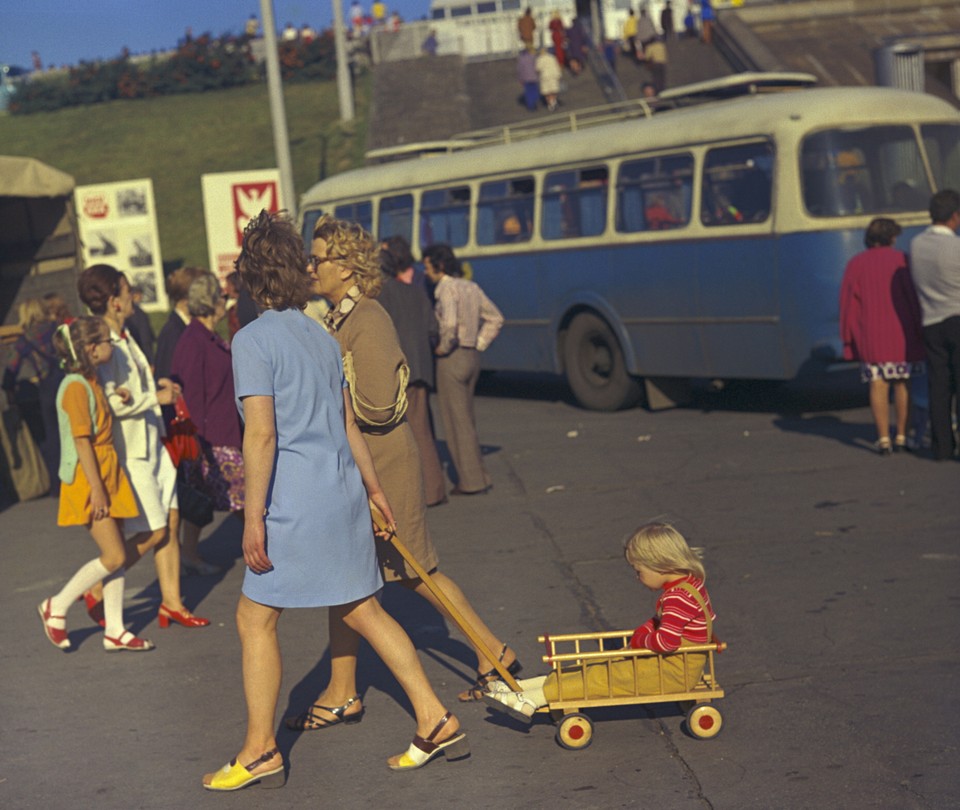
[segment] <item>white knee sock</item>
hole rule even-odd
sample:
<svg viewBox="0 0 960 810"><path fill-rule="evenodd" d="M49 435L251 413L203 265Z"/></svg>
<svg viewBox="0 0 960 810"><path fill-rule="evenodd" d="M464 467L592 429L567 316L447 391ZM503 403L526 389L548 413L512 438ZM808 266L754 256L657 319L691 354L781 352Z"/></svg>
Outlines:
<svg viewBox="0 0 960 810"><path fill-rule="evenodd" d="M105 635L114 638L120 638L125 630L123 622L123 608L125 573L125 569L122 567L103 580L103 594L105 625Z"/></svg>
<svg viewBox="0 0 960 810"><path fill-rule="evenodd" d="M64 616L73 603L79 599L82 594L98 582L108 576L109 572L98 557L88 562L79 569L58 594L51 598L51 611L53 615Z"/></svg>

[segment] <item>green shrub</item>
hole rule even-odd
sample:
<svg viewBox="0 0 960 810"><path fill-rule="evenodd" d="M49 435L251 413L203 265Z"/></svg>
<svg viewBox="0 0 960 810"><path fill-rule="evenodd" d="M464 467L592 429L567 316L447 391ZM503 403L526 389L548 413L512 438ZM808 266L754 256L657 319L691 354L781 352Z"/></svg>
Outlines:
<svg viewBox="0 0 960 810"><path fill-rule="evenodd" d="M217 39L206 33L196 38L181 43L173 53L156 56L145 62L134 62L125 50L117 59L100 62L83 62L69 69L67 75L36 76L21 85L9 108L13 114L47 112L66 107L88 105L118 99L136 99L184 93L197 93L240 86L263 81L264 68L253 57L250 38L226 36ZM305 81L331 79L337 75L333 34L328 31L310 42L280 43L279 51L282 76L285 81Z"/></svg>

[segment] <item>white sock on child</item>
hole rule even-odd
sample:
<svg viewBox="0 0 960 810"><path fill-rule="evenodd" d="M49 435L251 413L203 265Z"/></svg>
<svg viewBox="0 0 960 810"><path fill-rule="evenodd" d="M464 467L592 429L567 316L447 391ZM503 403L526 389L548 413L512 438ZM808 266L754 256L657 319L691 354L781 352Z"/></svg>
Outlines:
<svg viewBox="0 0 960 810"><path fill-rule="evenodd" d="M544 693L544 686L547 676L538 676L533 678L521 679L517 681L525 698L529 700L539 707L545 706L548 702Z"/></svg>
<svg viewBox="0 0 960 810"><path fill-rule="evenodd" d="M101 580L108 576L109 572L98 557L90 561L81 567L68 582L61 591L50 599L50 608L53 616L65 616L70 607L88 590Z"/></svg>
<svg viewBox="0 0 960 810"><path fill-rule="evenodd" d="M125 630L123 622L123 606L125 575L125 569L122 567L103 580L103 597L105 624L105 635L114 638L120 638Z"/></svg>

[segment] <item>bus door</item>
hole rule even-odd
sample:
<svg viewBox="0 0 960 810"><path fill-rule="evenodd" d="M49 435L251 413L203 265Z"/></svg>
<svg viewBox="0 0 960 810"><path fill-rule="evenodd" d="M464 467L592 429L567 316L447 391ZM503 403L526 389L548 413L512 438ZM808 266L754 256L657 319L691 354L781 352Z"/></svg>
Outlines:
<svg viewBox="0 0 960 810"><path fill-rule="evenodd" d="M770 141L764 141L713 148L707 151L703 165L701 181L700 216L706 238L699 240L697 289L698 323L706 358L706 375L735 378L777 378L783 375L779 311L779 288L776 246L773 232L772 189L774 150Z"/></svg>

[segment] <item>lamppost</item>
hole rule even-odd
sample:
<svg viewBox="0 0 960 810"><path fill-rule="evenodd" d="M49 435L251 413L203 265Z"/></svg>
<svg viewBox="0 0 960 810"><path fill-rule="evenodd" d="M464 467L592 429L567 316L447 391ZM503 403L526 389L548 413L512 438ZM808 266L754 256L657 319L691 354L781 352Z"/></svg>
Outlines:
<svg viewBox="0 0 960 810"><path fill-rule="evenodd" d="M266 55L268 90L276 158L280 179L281 207L293 213L297 210L288 133L279 62L276 32L272 0L260 0ZM342 0L332 0L333 9L335 49L337 64L337 82L341 117L342 121L353 121L354 115L352 84L344 34Z"/></svg>
<svg viewBox="0 0 960 810"><path fill-rule="evenodd" d="M266 56L268 91L275 152L280 179L280 207L294 215L297 210L286 116L281 80L277 42L272 0L260 0Z"/></svg>
<svg viewBox="0 0 960 810"><path fill-rule="evenodd" d="M342 0L332 0L334 27L335 52L337 63L337 82L341 119L345 122L354 120L354 109L351 72L346 47L343 19Z"/></svg>

